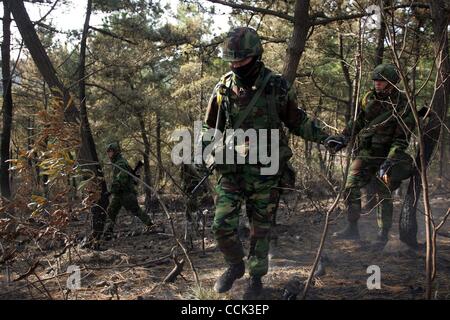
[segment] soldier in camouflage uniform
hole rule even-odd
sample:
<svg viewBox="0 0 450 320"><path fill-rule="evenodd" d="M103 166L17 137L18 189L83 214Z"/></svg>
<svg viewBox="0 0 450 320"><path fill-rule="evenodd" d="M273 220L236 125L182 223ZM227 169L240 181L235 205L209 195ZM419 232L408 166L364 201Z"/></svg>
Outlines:
<svg viewBox="0 0 450 320"><path fill-rule="evenodd" d="M400 81L395 66L388 64L381 64L374 69L372 77L374 84L374 89L365 94L360 104L361 108L355 122L351 120L340 136L330 137L325 143L331 143L335 141L346 142L350 137L353 127L358 139L358 148L354 159L351 164L346 184L346 196L345 200L348 216L348 224L344 230L335 233L334 237L344 239L359 239L359 232L357 223L361 212L361 193L360 189L369 183L372 177L376 177L378 203L377 212L377 219L379 230L376 241L384 245L388 239L388 234L392 224L393 209L392 192L400 186L401 181L409 177L412 172L412 158L406 153L411 132L414 128L414 119L405 95L394 87ZM342 148L346 143L342 143L338 149Z"/></svg>
<svg viewBox="0 0 450 320"><path fill-rule="evenodd" d="M128 174L133 172L126 159L124 159L121 153L120 146L116 143L110 143L107 148L107 152L113 166L113 179L110 190L110 194L112 195L112 199L108 207L107 212L109 222L106 227L105 234L105 240L112 239L113 231L117 216L122 206L140 219L145 225L149 227L153 225L150 217L142 211L138 204L136 191L134 186L133 177Z"/></svg>
<svg viewBox="0 0 450 320"><path fill-rule="evenodd" d="M224 75L213 91L206 113L204 129L216 128L224 132L224 129L233 128L240 115L247 108L256 92L261 88L262 92L248 115L238 127L244 130L253 129L282 129L284 124L293 133L311 141L322 142L328 137L306 114L302 109L298 108L295 90L282 76L273 74L261 61L263 50L260 39L254 29L242 27L231 30L224 44L223 60L230 62L231 72ZM280 130L279 153L279 172L274 175L261 175L260 170L263 164L225 164L217 165L218 181L216 188L216 209L212 228L218 247L223 254L228 267L215 284L215 290L221 293L230 290L235 280L242 277L245 273L244 252L237 233L241 204L246 201L247 210L251 212L250 222L251 230L251 246L248 258L248 268L250 279L246 294L258 295L262 288L261 277L268 272L269 235L271 224L271 215L278 201L278 188L280 177L288 160L292 154L283 131ZM268 81L266 86L263 85L264 79Z"/></svg>

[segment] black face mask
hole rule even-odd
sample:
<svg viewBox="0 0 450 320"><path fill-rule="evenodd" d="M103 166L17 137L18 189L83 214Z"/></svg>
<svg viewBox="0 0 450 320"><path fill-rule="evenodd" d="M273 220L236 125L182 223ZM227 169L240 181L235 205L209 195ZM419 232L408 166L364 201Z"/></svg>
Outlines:
<svg viewBox="0 0 450 320"><path fill-rule="evenodd" d="M261 66L261 64L260 57L253 57L251 61L247 64L241 67L235 68L230 67L232 68L231 69L241 81L245 84L250 86L253 85L253 84L256 79Z"/></svg>

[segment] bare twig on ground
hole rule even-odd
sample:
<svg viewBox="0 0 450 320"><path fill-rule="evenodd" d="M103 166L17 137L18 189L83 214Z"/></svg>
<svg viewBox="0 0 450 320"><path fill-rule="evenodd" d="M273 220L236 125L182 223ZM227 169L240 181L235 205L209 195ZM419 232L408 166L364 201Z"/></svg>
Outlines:
<svg viewBox="0 0 450 320"><path fill-rule="evenodd" d="M176 256L175 254L172 258L174 262L175 266L174 267L168 275L164 278L163 283L171 283L175 281L178 275L182 276L181 275L181 271L182 273L184 266L185 262L182 258L179 262Z"/></svg>

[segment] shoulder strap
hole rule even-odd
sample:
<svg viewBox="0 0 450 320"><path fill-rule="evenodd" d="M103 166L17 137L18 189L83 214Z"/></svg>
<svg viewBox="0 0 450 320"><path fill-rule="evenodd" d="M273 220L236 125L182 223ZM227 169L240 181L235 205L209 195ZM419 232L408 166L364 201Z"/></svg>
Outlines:
<svg viewBox="0 0 450 320"><path fill-rule="evenodd" d="M269 72L265 77L261 85L246 108L241 112L233 125L233 129L235 130L239 128L243 122L247 117L258 99L269 81L272 76L272 72Z"/></svg>
<svg viewBox="0 0 450 320"><path fill-rule="evenodd" d="M383 113L382 113L366 125L364 129L361 130L360 134L365 134L372 133L372 131L376 128L374 127L385 121L389 120L390 117L392 117L392 112L393 111L389 110Z"/></svg>
<svg viewBox="0 0 450 320"><path fill-rule="evenodd" d="M279 127L281 121L280 120L277 108L276 98L277 98L276 88L274 83L272 81L271 86L272 84L272 89L268 98L268 108L270 119L271 128L276 129Z"/></svg>

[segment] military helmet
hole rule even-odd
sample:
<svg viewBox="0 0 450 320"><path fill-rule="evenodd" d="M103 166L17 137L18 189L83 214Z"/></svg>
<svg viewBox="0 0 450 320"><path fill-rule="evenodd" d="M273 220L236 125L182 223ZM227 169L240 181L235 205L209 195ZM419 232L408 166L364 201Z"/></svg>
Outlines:
<svg viewBox="0 0 450 320"><path fill-rule="evenodd" d="M372 76L372 80L381 80L388 81L394 84L396 84L399 80L399 76L398 74L395 66L391 64L381 64L377 66L376 66L373 72Z"/></svg>
<svg viewBox="0 0 450 320"><path fill-rule="evenodd" d="M263 50L260 38L255 30L251 28L247 27L239 27L234 29L229 32L224 43L223 50L223 60L230 62L239 61L249 57L260 56L263 52Z"/></svg>
<svg viewBox="0 0 450 320"><path fill-rule="evenodd" d="M112 142L114 143L110 143L107 147L107 151L106 149L107 152L112 151L115 153L119 153L121 152L119 144L116 142Z"/></svg>

